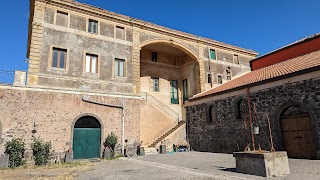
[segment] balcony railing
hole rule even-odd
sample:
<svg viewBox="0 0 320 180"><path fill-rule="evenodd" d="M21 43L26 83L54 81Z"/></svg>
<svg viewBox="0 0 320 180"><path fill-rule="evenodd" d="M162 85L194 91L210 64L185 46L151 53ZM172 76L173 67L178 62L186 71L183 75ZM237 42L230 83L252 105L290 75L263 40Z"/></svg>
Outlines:
<svg viewBox="0 0 320 180"><path fill-rule="evenodd" d="M15 71L6 71L0 70L0 84L6 84L13 85L14 81Z"/></svg>

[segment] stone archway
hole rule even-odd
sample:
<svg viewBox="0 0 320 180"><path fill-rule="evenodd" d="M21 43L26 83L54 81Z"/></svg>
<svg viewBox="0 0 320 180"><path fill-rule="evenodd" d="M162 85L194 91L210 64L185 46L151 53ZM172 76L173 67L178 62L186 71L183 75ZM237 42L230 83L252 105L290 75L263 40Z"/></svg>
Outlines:
<svg viewBox="0 0 320 180"><path fill-rule="evenodd" d="M295 104L296 105L290 105L284 108L280 114L280 123L283 145L288 154L288 157L292 158L309 159L317 159L316 141L313 130L312 123L310 115L306 109L299 105Z"/></svg>
<svg viewBox="0 0 320 180"><path fill-rule="evenodd" d="M77 119L73 126L73 155L74 159L83 159L96 158L100 158L101 142L101 132L102 127L101 124L98 119L94 117L89 115L85 115Z"/></svg>

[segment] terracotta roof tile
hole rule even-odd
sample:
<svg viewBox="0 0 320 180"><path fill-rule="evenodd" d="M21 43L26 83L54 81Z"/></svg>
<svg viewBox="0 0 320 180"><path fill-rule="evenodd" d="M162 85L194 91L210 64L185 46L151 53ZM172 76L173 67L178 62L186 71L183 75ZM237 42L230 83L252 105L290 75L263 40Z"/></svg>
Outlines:
<svg viewBox="0 0 320 180"><path fill-rule="evenodd" d="M278 77L296 72L314 67L320 66L320 51L317 51L301 56L272 65L256 70L239 77L219 86L210 90L198 94L192 97L190 100L214 94L233 89L251 84L270 79Z"/></svg>

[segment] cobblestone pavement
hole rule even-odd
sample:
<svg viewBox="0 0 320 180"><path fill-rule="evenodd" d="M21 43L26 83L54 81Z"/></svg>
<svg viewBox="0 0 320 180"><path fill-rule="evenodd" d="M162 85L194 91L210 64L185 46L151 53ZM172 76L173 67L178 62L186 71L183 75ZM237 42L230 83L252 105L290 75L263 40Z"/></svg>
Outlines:
<svg viewBox="0 0 320 180"><path fill-rule="evenodd" d="M128 179L132 180L137 179L206 179L265 179L265 178L256 176L241 174L235 172L235 161L231 154L224 154L197 152L184 152L186 153L181 153L158 155L149 155L133 158L123 158L111 161L105 161L95 164L91 170L77 173L76 179ZM289 159L291 174L284 177L271 178L277 180L292 179L297 180L301 179L310 180L320 180L320 160L305 160Z"/></svg>

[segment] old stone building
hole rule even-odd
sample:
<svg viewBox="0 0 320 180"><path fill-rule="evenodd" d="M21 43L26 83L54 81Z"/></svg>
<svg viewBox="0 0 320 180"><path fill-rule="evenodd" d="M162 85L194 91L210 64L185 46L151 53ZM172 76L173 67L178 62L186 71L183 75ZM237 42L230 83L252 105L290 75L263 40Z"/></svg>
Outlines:
<svg viewBox="0 0 320 180"><path fill-rule="evenodd" d="M249 62L257 56L256 52L197 36L178 31L81 3L71 0L30 0L30 13L28 50L29 66L27 72L16 71L15 83L11 85L0 85L0 138L5 140L0 142L0 153L3 153L3 142L7 141L14 137L22 137L29 145L34 137L40 137L45 140L52 142L54 151L58 153L70 150L74 152L75 158L81 158L100 157L102 150L102 142L109 132L115 132L118 137L132 141L143 141L144 145L152 147L156 146L162 136L172 129L178 129L173 133L171 142L184 140L185 119L184 102L191 97L199 93L226 82L250 70ZM124 132L122 126L122 107L124 111ZM90 151L95 152L88 156L83 152Z"/></svg>
<svg viewBox="0 0 320 180"><path fill-rule="evenodd" d="M295 158L320 159L320 33L316 35L306 38L269 53L250 62L252 71L242 76L210 90L196 95L192 97L187 105L187 128L189 141L191 146L194 150L201 151L231 153L237 151L244 151L248 144L251 149L257 149L260 147L265 150L271 150L271 141L269 133L268 117L270 121L273 142L276 150L286 150L289 157ZM253 130L260 130L254 134L254 141L252 141L251 132L251 125ZM249 124L251 114L253 124Z"/></svg>

